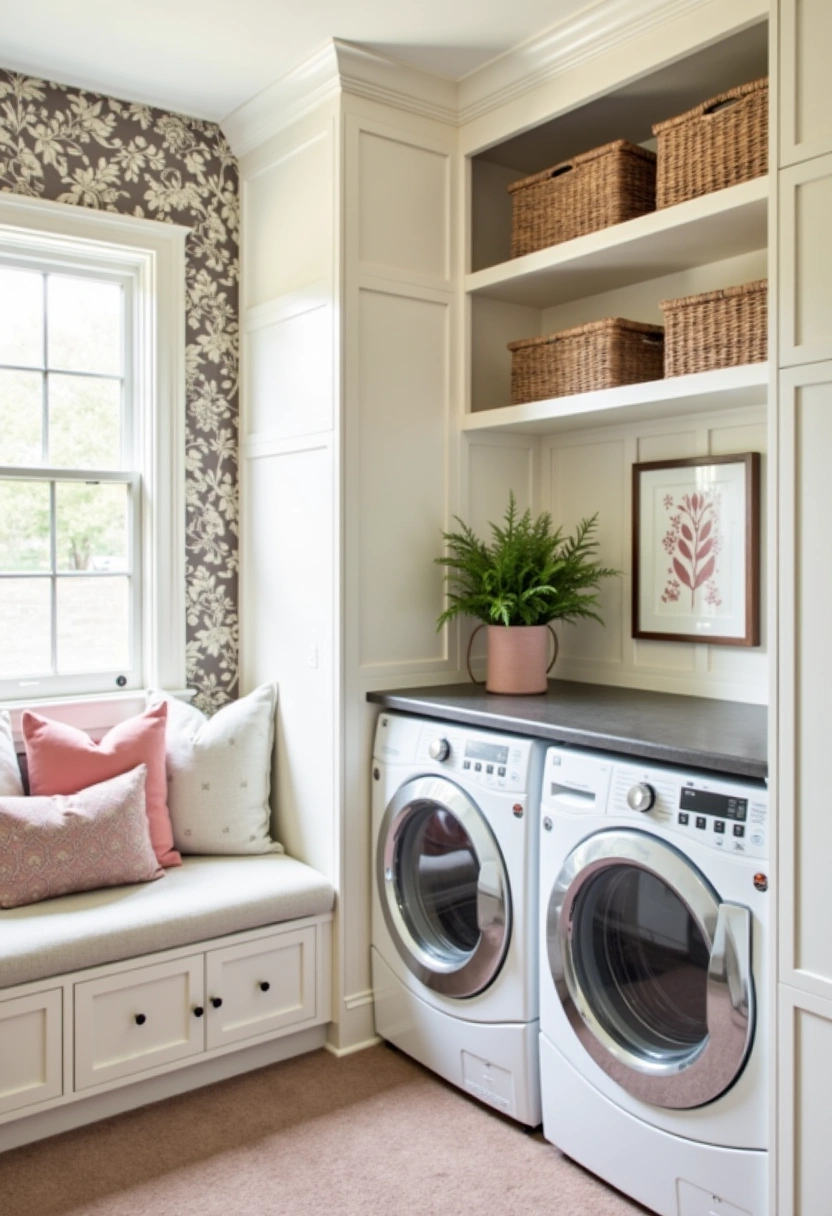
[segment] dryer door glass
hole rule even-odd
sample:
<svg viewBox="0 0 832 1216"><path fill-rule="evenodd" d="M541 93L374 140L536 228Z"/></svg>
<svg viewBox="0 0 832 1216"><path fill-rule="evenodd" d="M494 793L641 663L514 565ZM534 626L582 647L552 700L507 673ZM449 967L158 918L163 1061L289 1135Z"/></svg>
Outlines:
<svg viewBox="0 0 832 1216"><path fill-rule="evenodd" d="M430 988L452 997L467 998L483 991L497 976L508 948L511 931L511 906L508 877L499 846L481 811L467 793L443 777L416 778L402 786L386 810L378 842L377 877L384 916L394 944L410 971Z"/></svg>
<svg viewBox="0 0 832 1216"><path fill-rule="evenodd" d="M723 902L697 868L676 848L643 831L616 829L596 833L576 847L568 857L551 893L547 916L547 947L552 977L571 1026L595 1062L627 1092L655 1105L678 1109L704 1105L724 1093L742 1072L753 1034L753 987L751 978L750 917L749 909Z"/></svg>

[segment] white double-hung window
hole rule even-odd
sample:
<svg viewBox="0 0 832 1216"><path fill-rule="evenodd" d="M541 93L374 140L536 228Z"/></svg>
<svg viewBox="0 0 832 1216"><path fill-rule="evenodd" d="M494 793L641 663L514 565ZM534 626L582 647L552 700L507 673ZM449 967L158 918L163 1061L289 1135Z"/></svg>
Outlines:
<svg viewBox="0 0 832 1216"><path fill-rule="evenodd" d="M184 228L0 195L0 701L28 701L117 692L147 686L182 687L184 678Z"/></svg>

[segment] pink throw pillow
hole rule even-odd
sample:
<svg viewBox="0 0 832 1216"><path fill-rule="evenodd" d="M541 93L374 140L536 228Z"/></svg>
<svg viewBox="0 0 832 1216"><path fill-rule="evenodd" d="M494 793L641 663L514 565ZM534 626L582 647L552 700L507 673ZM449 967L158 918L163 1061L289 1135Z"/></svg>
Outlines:
<svg viewBox="0 0 832 1216"><path fill-rule="evenodd" d="M97 744L82 730L37 715L27 710L22 714L22 726L28 765L30 792L34 796L70 795L96 783L108 780L142 764L147 766L146 793L146 811L153 848L161 865L167 867L181 864L181 857L175 849L167 799L165 740L167 705L161 704L114 726Z"/></svg>
<svg viewBox="0 0 832 1216"><path fill-rule="evenodd" d="M126 773L73 794L48 797L0 796L0 909L13 908L73 892L148 881L165 876L152 847L145 807L146 766L142 764Z"/></svg>

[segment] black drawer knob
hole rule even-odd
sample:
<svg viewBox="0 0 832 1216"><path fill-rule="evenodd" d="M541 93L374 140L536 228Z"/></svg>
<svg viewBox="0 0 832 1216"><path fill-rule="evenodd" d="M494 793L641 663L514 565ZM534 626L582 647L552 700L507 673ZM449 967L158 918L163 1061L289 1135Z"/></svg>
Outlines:
<svg viewBox="0 0 832 1216"><path fill-rule="evenodd" d="M147 1019L146 1016L142 1013L135 1014L135 1021L138 1026L144 1025Z"/></svg>
<svg viewBox="0 0 832 1216"><path fill-rule="evenodd" d="M267 992L270 988L270 982L266 981L262 981L259 983L259 987L262 992Z"/></svg>
<svg viewBox="0 0 832 1216"><path fill-rule="evenodd" d="M194 1016L198 1018L202 1017L204 1013L204 1008L201 1006L196 1006L193 1010Z"/></svg>
<svg viewBox="0 0 832 1216"><path fill-rule="evenodd" d="M215 1009L221 1007L223 1002L221 997L214 997L209 1000L211 1000L211 1004Z"/></svg>

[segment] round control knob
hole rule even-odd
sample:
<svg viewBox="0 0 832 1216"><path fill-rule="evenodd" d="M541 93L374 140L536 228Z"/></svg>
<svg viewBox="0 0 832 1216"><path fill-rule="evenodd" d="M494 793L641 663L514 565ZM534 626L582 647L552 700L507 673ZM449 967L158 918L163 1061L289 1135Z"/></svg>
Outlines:
<svg viewBox="0 0 832 1216"><path fill-rule="evenodd" d="M432 759L442 762L448 758L451 749L448 740L444 738L437 738L432 741L429 746L429 754Z"/></svg>
<svg viewBox="0 0 832 1216"><path fill-rule="evenodd" d="M640 783L631 787L627 794L627 804L632 809L644 813L648 812L654 805L656 797L656 793L651 785L644 783Z"/></svg>

